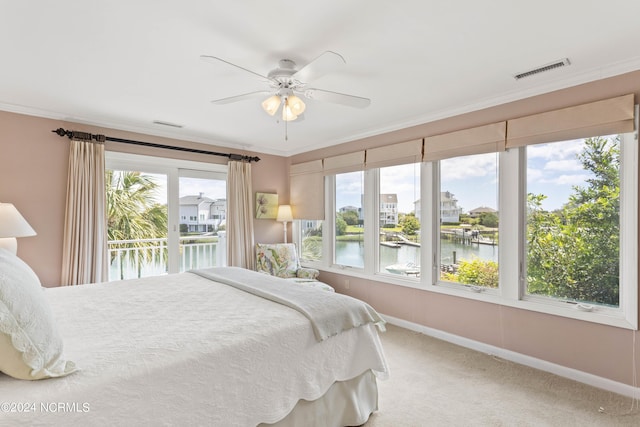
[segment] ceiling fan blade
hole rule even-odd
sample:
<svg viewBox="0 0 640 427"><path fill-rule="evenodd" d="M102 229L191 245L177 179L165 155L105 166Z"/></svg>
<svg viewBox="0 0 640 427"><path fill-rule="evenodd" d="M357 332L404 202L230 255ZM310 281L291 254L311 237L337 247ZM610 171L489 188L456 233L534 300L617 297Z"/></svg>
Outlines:
<svg viewBox="0 0 640 427"><path fill-rule="evenodd" d="M310 88L304 91L304 96L309 99L330 102L357 108L365 108L369 106L371 102L370 98L359 97L357 96L340 93L319 89Z"/></svg>
<svg viewBox="0 0 640 427"><path fill-rule="evenodd" d="M316 58L294 74L293 74L292 78L304 83L307 83L323 76L328 73L338 70L344 66L346 62L342 56L332 51L326 51Z"/></svg>
<svg viewBox="0 0 640 427"><path fill-rule="evenodd" d="M232 103L249 99L254 99L260 96L264 96L272 94L272 92L264 90L266 91L256 91L234 96L214 100L210 101L215 104L220 104L220 105Z"/></svg>
<svg viewBox="0 0 640 427"><path fill-rule="evenodd" d="M237 65L225 60L218 57L206 55L201 55L200 58L205 61L212 63L223 63L231 66L251 74L255 77L257 77L264 81L270 82L273 80L268 77L255 72Z"/></svg>

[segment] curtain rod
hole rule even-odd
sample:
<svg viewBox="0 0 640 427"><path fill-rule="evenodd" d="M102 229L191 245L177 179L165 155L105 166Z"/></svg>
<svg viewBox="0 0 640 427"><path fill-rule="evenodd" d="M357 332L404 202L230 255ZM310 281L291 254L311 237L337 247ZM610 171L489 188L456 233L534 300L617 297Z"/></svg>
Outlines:
<svg viewBox="0 0 640 427"><path fill-rule="evenodd" d="M109 141L121 143L173 150L178 151L227 157L231 160L237 161L256 162L260 161L260 158L256 156L251 156L229 153L223 153L196 149L145 142L111 137L107 136L83 132L66 130L62 128L58 128L57 130L51 130L61 137L66 136L70 139L74 137L81 139L86 139L100 141Z"/></svg>

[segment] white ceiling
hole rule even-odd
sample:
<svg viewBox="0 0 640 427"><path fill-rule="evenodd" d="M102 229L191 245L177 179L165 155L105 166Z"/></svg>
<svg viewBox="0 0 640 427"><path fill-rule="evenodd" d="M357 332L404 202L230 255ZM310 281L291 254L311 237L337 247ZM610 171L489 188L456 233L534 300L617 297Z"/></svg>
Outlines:
<svg viewBox="0 0 640 427"><path fill-rule="evenodd" d="M30 1L0 0L0 109L70 121L286 156L389 131L569 86L640 69L640 0L439 1L329 0L313 2L272 1L138 0L84 0ZM267 88L265 84L232 67L201 61L200 55L217 56L263 75L285 57L303 66L328 49L341 54L348 64L340 71L319 78L310 86L371 98L371 105L364 110L309 100L303 121L289 122L285 141L285 125L262 111L259 98L225 105L212 105L211 100ZM512 75L568 57L572 65L518 81ZM154 119L184 125L181 130L153 124Z"/></svg>

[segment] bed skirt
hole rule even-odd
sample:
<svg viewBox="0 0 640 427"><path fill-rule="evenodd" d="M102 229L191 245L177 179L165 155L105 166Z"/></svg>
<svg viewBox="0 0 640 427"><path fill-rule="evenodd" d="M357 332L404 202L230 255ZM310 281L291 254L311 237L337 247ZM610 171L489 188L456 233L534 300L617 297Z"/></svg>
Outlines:
<svg viewBox="0 0 640 427"><path fill-rule="evenodd" d="M378 409L378 393L376 377L370 370L350 380L335 382L321 398L313 401L300 400L291 412L285 418L273 424L259 424L263 427L271 426L280 427L294 427L303 425L307 427L332 427L355 426L364 424L372 413Z"/></svg>

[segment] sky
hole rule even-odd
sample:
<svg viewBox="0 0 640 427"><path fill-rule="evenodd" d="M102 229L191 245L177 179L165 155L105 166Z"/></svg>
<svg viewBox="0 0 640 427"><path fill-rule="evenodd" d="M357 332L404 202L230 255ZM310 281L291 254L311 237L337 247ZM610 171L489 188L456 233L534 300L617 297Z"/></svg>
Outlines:
<svg viewBox="0 0 640 427"><path fill-rule="evenodd" d="M194 178L180 177L179 184L179 197L190 195L199 195L200 192L204 193L204 196L214 200L217 199L226 199L226 181L222 180L217 180Z"/></svg>
<svg viewBox="0 0 640 427"><path fill-rule="evenodd" d="M575 185L583 185L591 175L585 171L577 157L583 146L582 140L574 140L561 143L540 144L527 147L528 168L527 173L527 192L546 195L547 199L543 203L543 208L550 211L561 207L568 199ZM458 201L458 205L466 212L482 206L498 209L497 161L499 156L495 153L460 157L441 161L441 190L451 192ZM414 210L413 202L419 199L419 183L414 176L419 174L419 165L404 165L381 170L381 193L393 193L398 194L399 212L407 213ZM362 191L361 173L342 174L336 182L336 209L349 205L360 206L360 195Z"/></svg>
<svg viewBox="0 0 640 427"><path fill-rule="evenodd" d="M226 181L222 180L204 179L199 178L179 177L179 197L191 195L199 195L200 192L204 193L204 196L214 200L217 199L226 199ZM153 177L158 186L156 193L156 203L167 204L167 182L166 175L160 174L146 173L144 174Z"/></svg>
<svg viewBox="0 0 640 427"><path fill-rule="evenodd" d="M528 165L527 173L528 185L528 193L543 194L547 196L541 207L550 211L561 207L568 199L569 195L573 193L573 186L585 186L585 180L593 176L591 172L585 171L577 155L581 152L584 145L580 139L557 144L541 144L527 147Z"/></svg>

